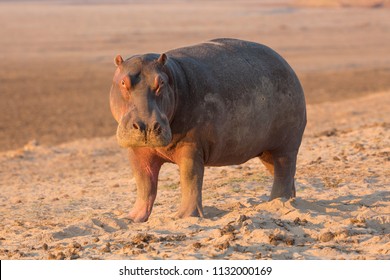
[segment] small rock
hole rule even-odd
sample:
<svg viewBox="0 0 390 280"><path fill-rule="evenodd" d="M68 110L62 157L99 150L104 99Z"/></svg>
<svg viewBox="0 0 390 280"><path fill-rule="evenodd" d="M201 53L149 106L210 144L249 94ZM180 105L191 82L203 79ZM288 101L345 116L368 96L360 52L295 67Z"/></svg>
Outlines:
<svg viewBox="0 0 390 280"><path fill-rule="evenodd" d="M229 233L233 233L235 230L235 228L231 225L229 224L225 226L221 229L221 235L224 235Z"/></svg>
<svg viewBox="0 0 390 280"><path fill-rule="evenodd" d="M193 242L193 247L196 249L200 249L202 246L203 245L199 242L195 242L194 244Z"/></svg>
<svg viewBox="0 0 390 280"><path fill-rule="evenodd" d="M215 245L216 248L220 250L225 250L229 248L230 247L230 243L227 241L223 243L218 245Z"/></svg>
<svg viewBox="0 0 390 280"><path fill-rule="evenodd" d="M111 251L110 247L106 246L101 250L101 251L105 253L110 253Z"/></svg>
<svg viewBox="0 0 390 280"><path fill-rule="evenodd" d="M77 242L73 242L71 246L73 248L78 249L82 249L82 246Z"/></svg>
<svg viewBox="0 0 390 280"><path fill-rule="evenodd" d="M285 240L286 244L290 246L294 245L295 244L295 240L293 238L289 237L288 236Z"/></svg>
<svg viewBox="0 0 390 280"><path fill-rule="evenodd" d="M46 251L47 251L49 247L48 246L45 242L42 246L42 249Z"/></svg>
<svg viewBox="0 0 390 280"><path fill-rule="evenodd" d="M93 237L93 242L95 242L95 243L100 241L101 240L97 237L95 237L94 239Z"/></svg>
<svg viewBox="0 0 390 280"><path fill-rule="evenodd" d="M272 233L272 234L269 235L269 240L270 244L275 246L278 245L278 241L279 241L283 240L283 236L282 236L278 234L276 235Z"/></svg>
<svg viewBox="0 0 390 280"><path fill-rule="evenodd" d="M77 254L73 254L70 256L70 260L74 260L79 258L81 257Z"/></svg>
<svg viewBox="0 0 390 280"><path fill-rule="evenodd" d="M271 240L270 243L271 245L276 246L278 245L278 241L276 240Z"/></svg>
<svg viewBox="0 0 390 280"><path fill-rule="evenodd" d="M274 221L276 225L280 227L284 227L284 225L283 221L279 219L275 219Z"/></svg>
<svg viewBox="0 0 390 280"><path fill-rule="evenodd" d="M51 253L48 254L48 259L51 260L56 260L57 259L55 255Z"/></svg>
<svg viewBox="0 0 390 280"><path fill-rule="evenodd" d="M159 238L157 238L153 235L149 235L149 237L146 242L146 243L153 242L176 242L183 241L187 239L187 236L183 234L178 234L180 235L171 235L163 236Z"/></svg>
<svg viewBox="0 0 390 280"><path fill-rule="evenodd" d="M234 246L233 250L237 252L243 253L247 253L248 251L248 247L240 245L241 244L238 244Z"/></svg>
<svg viewBox="0 0 390 280"><path fill-rule="evenodd" d="M113 188L119 188L121 186L117 183L111 186Z"/></svg>
<svg viewBox="0 0 390 280"><path fill-rule="evenodd" d="M59 252L56 257L56 260L64 260L66 257L64 253L63 252Z"/></svg>
<svg viewBox="0 0 390 280"><path fill-rule="evenodd" d="M322 234L321 234L319 238L320 241L323 242L328 242L334 239L335 235L331 232L326 232Z"/></svg>
<svg viewBox="0 0 390 280"><path fill-rule="evenodd" d="M350 221L351 224L362 224L366 223L366 222L365 218L361 217L359 218L351 218Z"/></svg>
<svg viewBox="0 0 390 280"><path fill-rule="evenodd" d="M309 222L305 219L303 219L301 220L298 216L294 221L293 220L294 224L298 225L302 225L303 226L307 224Z"/></svg>
<svg viewBox="0 0 390 280"><path fill-rule="evenodd" d="M154 235L148 234L141 233L137 234L134 238L133 236L132 242L136 244L143 242L145 243L149 243L151 241L156 239Z"/></svg>
<svg viewBox="0 0 390 280"><path fill-rule="evenodd" d="M249 219L246 215L240 215L237 220L238 223L241 223Z"/></svg>

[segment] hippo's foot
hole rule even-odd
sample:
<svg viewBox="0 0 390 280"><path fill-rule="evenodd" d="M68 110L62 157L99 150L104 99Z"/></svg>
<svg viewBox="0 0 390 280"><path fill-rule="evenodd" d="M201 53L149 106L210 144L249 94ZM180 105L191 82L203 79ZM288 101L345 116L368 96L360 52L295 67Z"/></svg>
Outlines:
<svg viewBox="0 0 390 280"><path fill-rule="evenodd" d="M284 198L288 199L292 198L296 196L295 193L295 191L293 193L287 192L289 193L277 194L271 194L271 196L269 200L270 201L274 200L272 199L280 198ZM293 189L295 190L295 188Z"/></svg>
<svg viewBox="0 0 390 280"><path fill-rule="evenodd" d="M178 219L179 218L192 217L204 217L202 206L196 206L198 205L191 206L185 205L181 205L177 214Z"/></svg>
<svg viewBox="0 0 390 280"><path fill-rule="evenodd" d="M273 154L274 166L274 181L271 193L270 200L277 198L284 198L289 199L295 197L296 192L295 189L294 179L296 168L296 159L297 151L287 153L279 154Z"/></svg>
<svg viewBox="0 0 390 280"><path fill-rule="evenodd" d="M128 218L135 222L139 223L140 222L146 222L148 219L151 213L152 207L148 205L148 203L144 201L141 202L137 201L127 217Z"/></svg>
<svg viewBox="0 0 390 280"><path fill-rule="evenodd" d="M284 187L279 188L275 188L281 190L278 192L272 192L269 201L270 201L277 198L284 198L288 199L296 197L296 192L295 185L293 182L292 187L282 188Z"/></svg>

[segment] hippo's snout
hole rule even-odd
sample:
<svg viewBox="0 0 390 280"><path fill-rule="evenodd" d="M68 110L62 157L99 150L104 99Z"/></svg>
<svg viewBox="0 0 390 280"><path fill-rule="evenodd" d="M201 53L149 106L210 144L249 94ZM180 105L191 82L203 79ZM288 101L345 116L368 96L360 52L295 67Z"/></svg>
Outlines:
<svg viewBox="0 0 390 280"><path fill-rule="evenodd" d="M154 120L149 123L145 123L144 121L137 119L138 120L127 121L121 121L118 126L117 133L117 139L120 146L125 147L160 147L167 146L171 141L172 137L171 130L169 126L168 121L163 121Z"/></svg>
<svg viewBox="0 0 390 280"><path fill-rule="evenodd" d="M147 126L141 121L136 121L132 123L132 128L140 133L147 133L148 131L155 134L157 136L161 134L162 132L162 128L160 123L156 121L153 125L150 126L150 128Z"/></svg>

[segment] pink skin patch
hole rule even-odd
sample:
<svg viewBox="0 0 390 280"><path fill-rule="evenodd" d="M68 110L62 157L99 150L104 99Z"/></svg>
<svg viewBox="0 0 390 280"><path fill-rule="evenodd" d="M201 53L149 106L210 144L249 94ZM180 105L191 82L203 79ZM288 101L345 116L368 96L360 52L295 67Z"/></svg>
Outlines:
<svg viewBox="0 0 390 280"><path fill-rule="evenodd" d="M157 186L158 176L162 163L159 159L155 157L150 153L148 148L129 148L129 156L137 186L137 196L135 204L128 217L135 222L143 222L147 221L152 211L153 206L157 193Z"/></svg>

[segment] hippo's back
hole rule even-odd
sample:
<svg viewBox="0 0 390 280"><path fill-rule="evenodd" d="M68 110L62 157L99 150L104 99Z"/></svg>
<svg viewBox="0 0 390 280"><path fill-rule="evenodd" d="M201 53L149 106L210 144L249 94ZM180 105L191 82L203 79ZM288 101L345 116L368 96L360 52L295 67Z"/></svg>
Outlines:
<svg viewBox="0 0 390 280"><path fill-rule="evenodd" d="M305 103L303 91L296 74L284 59L269 47L257 43L233 39L216 39L201 44L177 49L167 52L168 57L173 59L183 71L188 87L188 95L185 99L190 100L191 108L186 107L180 117L184 118L192 110L191 116L198 116L196 120L197 124L213 132L209 142L212 144L209 163L213 165L226 164L228 158L233 159L228 163L235 164L245 161L258 155L265 150L275 149L284 144L282 139L295 137L300 143L306 120ZM236 160L236 155L240 155L240 160Z"/></svg>
<svg viewBox="0 0 390 280"><path fill-rule="evenodd" d="M261 91L266 91L276 93L275 90L267 87L277 87L277 92L288 92L296 98L304 100L303 91L298 79L294 71L280 55L270 48L264 45L252 42L235 39L225 38L220 38L196 45L173 50L167 53L171 57L178 61L184 70L190 83L198 83L198 80L204 80L205 90L229 91L236 90L242 91L254 88L258 89L262 86Z"/></svg>

